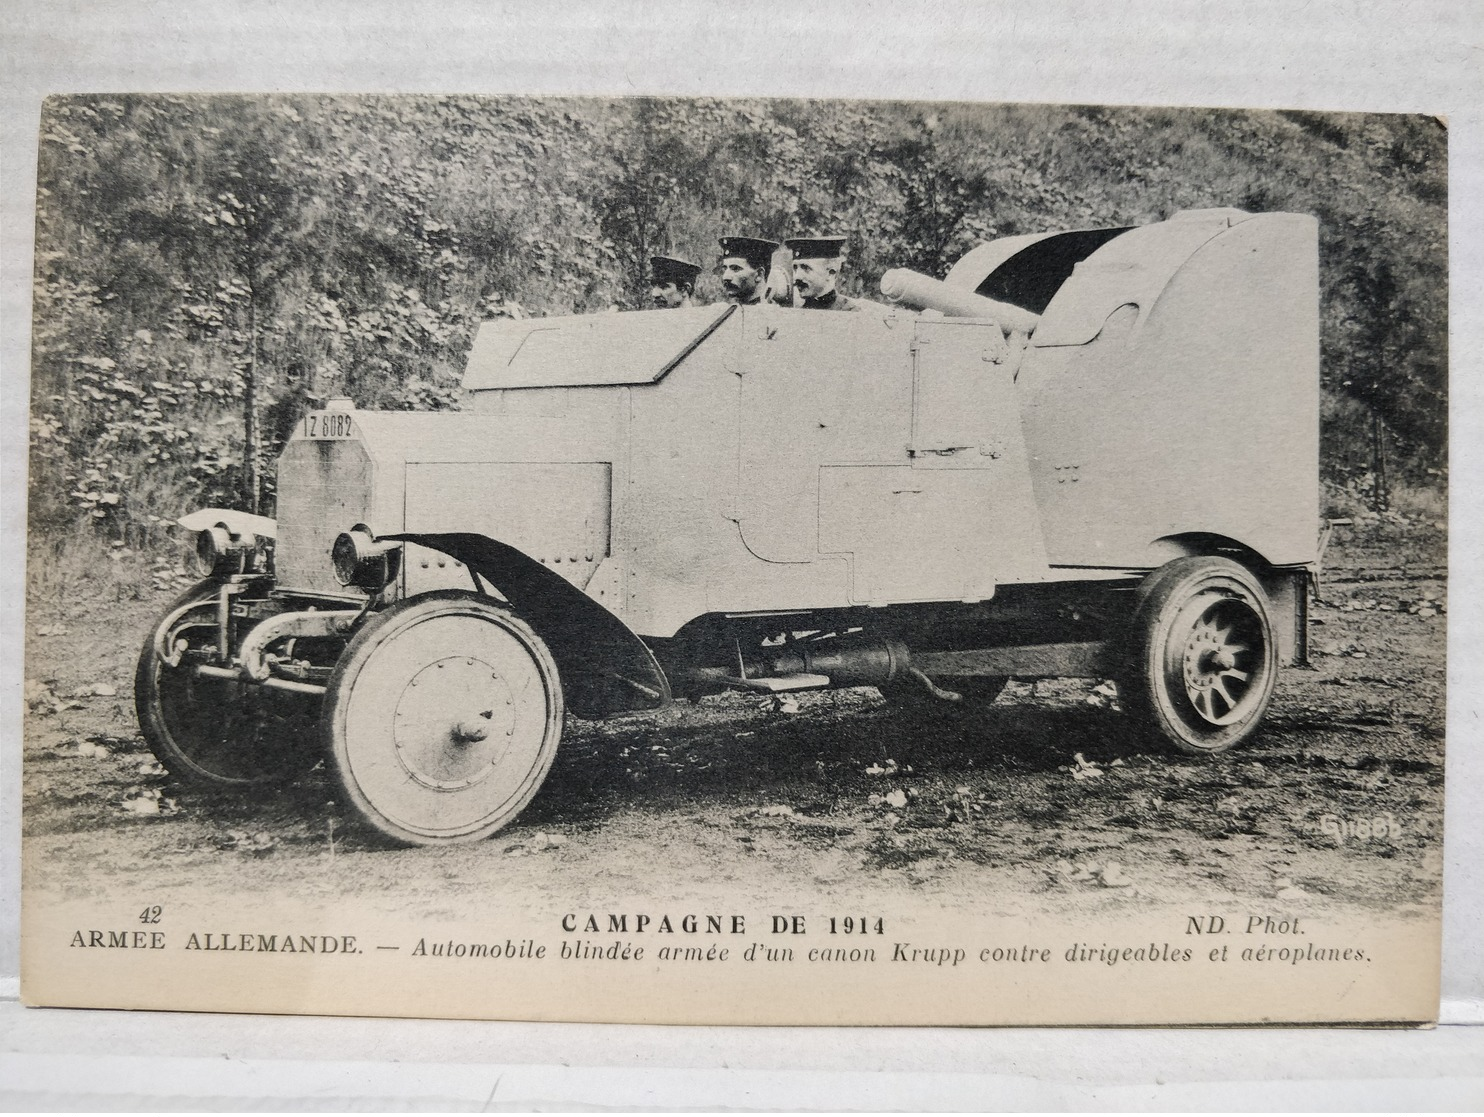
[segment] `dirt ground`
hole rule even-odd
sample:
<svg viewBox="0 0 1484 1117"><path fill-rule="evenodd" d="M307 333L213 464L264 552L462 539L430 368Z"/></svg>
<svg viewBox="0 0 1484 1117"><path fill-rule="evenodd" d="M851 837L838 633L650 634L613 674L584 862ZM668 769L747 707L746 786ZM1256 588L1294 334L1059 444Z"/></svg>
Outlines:
<svg viewBox="0 0 1484 1117"><path fill-rule="evenodd" d="M960 730L926 725L886 706L873 688L800 695L796 710L735 694L601 723L571 722L549 781L519 821L487 842L434 849L392 849L352 824L323 765L287 788L244 796L184 788L157 767L137 732L130 689L138 643L174 590L165 586L104 603L86 594L29 603L23 816L28 892L59 897L146 896L159 903L204 889L237 895L351 897L392 914L413 905L421 916L463 918L493 895L544 893L597 904L637 893L659 899L720 887L738 899L793 896L964 899L1004 912L1060 912L1143 902L1282 899L1309 909L1427 910L1440 896L1444 729L1445 577L1442 534L1435 525L1381 520L1338 532L1312 614L1312 669L1285 669L1264 731L1235 753L1209 761L1169 755L1133 738L1106 685L1084 680L1012 684L983 718ZM1355 834L1355 823L1389 817L1385 836Z"/></svg>

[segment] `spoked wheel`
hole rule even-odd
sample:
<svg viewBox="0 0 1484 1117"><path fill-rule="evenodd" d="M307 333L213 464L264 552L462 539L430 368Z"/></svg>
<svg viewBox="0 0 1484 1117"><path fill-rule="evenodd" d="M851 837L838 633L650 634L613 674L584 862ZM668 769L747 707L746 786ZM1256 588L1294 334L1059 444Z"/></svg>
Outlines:
<svg viewBox="0 0 1484 1117"><path fill-rule="evenodd" d="M163 643L169 645L181 639L190 647L216 643L215 605L216 585L207 580L172 602L141 650L135 674L135 706L143 737L160 763L176 777L205 786L242 787L278 783L308 768L317 757L314 729L318 708L318 697L265 692L258 686L196 676L188 662L173 668L156 655L156 641L167 628Z"/></svg>
<svg viewBox="0 0 1484 1117"><path fill-rule="evenodd" d="M411 598L379 615L355 636L330 679L321 726L342 789L366 821L383 833L405 843L438 844L482 839L511 822L536 794L554 759L563 727L564 707L556 665L545 644L523 620L473 594L440 592Z"/></svg>
<svg viewBox="0 0 1484 1117"><path fill-rule="evenodd" d="M1176 559L1151 575L1142 588L1132 627L1133 648L1120 688L1126 709L1175 748L1194 754L1215 754L1234 747L1254 731L1270 704L1277 677L1277 659L1266 595L1252 574L1235 562L1214 556Z"/></svg>

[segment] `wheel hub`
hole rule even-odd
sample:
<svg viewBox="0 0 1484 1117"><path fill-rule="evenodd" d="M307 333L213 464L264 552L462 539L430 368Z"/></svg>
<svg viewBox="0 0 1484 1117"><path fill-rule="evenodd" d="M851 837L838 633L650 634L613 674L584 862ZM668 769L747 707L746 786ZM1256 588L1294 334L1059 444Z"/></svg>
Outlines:
<svg viewBox="0 0 1484 1117"><path fill-rule="evenodd" d="M429 663L408 682L398 701L393 719L392 734L397 756L410 778L428 787L445 791L460 791L487 778L507 749L514 731L513 694L493 665L478 657L450 656Z"/></svg>
<svg viewBox="0 0 1484 1117"><path fill-rule="evenodd" d="M1251 672L1237 668L1240 658L1251 650L1238 631L1237 622L1221 617L1222 606L1218 604L1204 610L1189 631L1181 656L1186 694L1192 707L1202 720L1213 725L1225 725L1240 718L1244 700L1250 688Z"/></svg>

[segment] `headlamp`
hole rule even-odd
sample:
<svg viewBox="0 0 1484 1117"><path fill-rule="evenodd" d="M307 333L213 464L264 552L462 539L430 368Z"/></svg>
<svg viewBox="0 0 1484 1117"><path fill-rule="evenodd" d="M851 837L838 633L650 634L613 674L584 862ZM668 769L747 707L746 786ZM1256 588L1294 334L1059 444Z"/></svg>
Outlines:
<svg viewBox="0 0 1484 1117"><path fill-rule="evenodd" d="M341 585L354 586L368 593L378 593L397 577L400 569L401 544L397 542L377 542L366 525L357 525L350 531L341 533L336 539L330 553L335 575Z"/></svg>
<svg viewBox="0 0 1484 1117"><path fill-rule="evenodd" d="M256 548L256 538L251 536L234 535L225 523L218 523L199 532L197 536L196 549L198 559L217 576L244 573Z"/></svg>

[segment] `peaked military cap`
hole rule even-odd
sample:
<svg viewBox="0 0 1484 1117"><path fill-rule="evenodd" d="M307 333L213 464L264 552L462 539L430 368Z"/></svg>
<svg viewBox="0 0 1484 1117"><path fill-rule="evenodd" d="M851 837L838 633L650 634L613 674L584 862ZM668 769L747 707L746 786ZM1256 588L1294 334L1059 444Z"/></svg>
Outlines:
<svg viewBox="0 0 1484 1117"><path fill-rule="evenodd" d="M831 259L843 256L847 239L843 236L820 236L814 237L788 238L784 243L792 251L796 259Z"/></svg>
<svg viewBox="0 0 1484 1117"><path fill-rule="evenodd" d="M722 259L738 257L746 260L752 268L766 268L770 263L773 252L779 247L778 243L758 238L734 236L721 238L719 242L722 250Z"/></svg>
<svg viewBox="0 0 1484 1117"><path fill-rule="evenodd" d="M675 258L657 256L650 259L653 281L658 284L674 283L677 285L688 284L693 286L702 269L699 265Z"/></svg>

